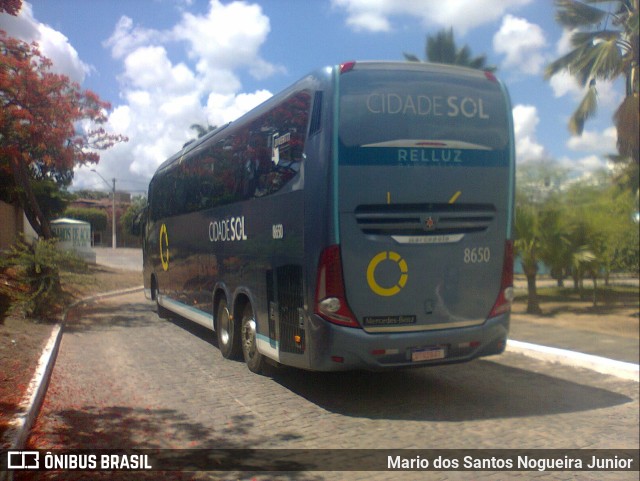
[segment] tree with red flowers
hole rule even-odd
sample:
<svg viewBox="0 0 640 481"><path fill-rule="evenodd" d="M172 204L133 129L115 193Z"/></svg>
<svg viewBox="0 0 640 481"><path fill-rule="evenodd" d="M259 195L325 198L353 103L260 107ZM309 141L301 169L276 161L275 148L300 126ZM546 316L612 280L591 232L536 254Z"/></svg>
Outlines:
<svg viewBox="0 0 640 481"><path fill-rule="evenodd" d="M2 197L19 202L32 226L39 235L47 239L52 237L49 221L43 213L34 193L33 181L54 181L61 187L67 187L72 180L74 167L100 161L98 151L111 148L115 143L128 140L123 136L107 132L103 127L107 120L107 110L111 105L101 100L95 93L85 90L65 76L51 72L52 62L41 54L36 43L30 44L7 36L5 32L0 31L0 171L3 187Z"/></svg>
<svg viewBox="0 0 640 481"><path fill-rule="evenodd" d="M21 8L22 4L22 0L0 0L0 13L6 12L10 15L17 16Z"/></svg>

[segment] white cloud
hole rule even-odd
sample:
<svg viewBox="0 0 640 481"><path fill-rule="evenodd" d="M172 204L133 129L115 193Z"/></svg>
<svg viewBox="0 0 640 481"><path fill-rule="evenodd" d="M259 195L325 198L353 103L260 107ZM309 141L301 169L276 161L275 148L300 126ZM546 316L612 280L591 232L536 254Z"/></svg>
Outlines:
<svg viewBox="0 0 640 481"><path fill-rule="evenodd" d="M260 50L270 31L269 19L264 15L260 6L243 2L224 4L217 0L211 0L208 11L200 16L185 11L171 28L161 31L134 24L134 19L122 17L115 26L113 34L104 45L111 49L112 56L122 61L123 72L118 76L123 104L115 108L108 119L112 131L127 135L129 142L102 153L99 170L106 178L132 176L140 182L138 188L148 181L159 165L176 152L189 140L196 137L196 132L189 127L194 124L219 126L235 119L271 96L270 92L263 90L244 94L237 70L244 69L256 77L269 75L280 69L261 58ZM172 61L167 46L183 46L189 63ZM79 187L85 182L95 183L95 174L82 169L77 174L74 186Z"/></svg>
<svg viewBox="0 0 640 481"><path fill-rule="evenodd" d="M542 52L547 43L543 30L539 25L533 24L524 19L507 14L503 19L501 27L495 34L493 38L493 46L495 51L505 55L504 66L510 68L515 68L526 74L536 75L541 73L546 60Z"/></svg>
<svg viewBox="0 0 640 481"><path fill-rule="evenodd" d="M582 95L583 90L575 78L568 73L568 71L564 70L552 76L549 80L551 86L555 97L558 98L563 96L569 94L576 98Z"/></svg>
<svg viewBox="0 0 640 481"><path fill-rule="evenodd" d="M568 53L572 48L571 41L571 37L576 30L572 30L564 29L562 34L556 45L556 53L558 57L562 56Z"/></svg>
<svg viewBox="0 0 640 481"><path fill-rule="evenodd" d="M593 172L604 168L608 168L606 159L597 155L589 155L587 156L575 159L576 158L563 157L558 161L560 166L579 174L583 175L582 179L589 177Z"/></svg>
<svg viewBox="0 0 640 481"><path fill-rule="evenodd" d="M347 24L358 30L376 32L383 32L392 30L392 17L399 16L410 16L418 18L426 26L453 27L455 31L463 35L472 28L500 18L509 10L528 4L532 0L463 0L451 1L415 0L331 0L332 5L336 8L345 10L347 14Z"/></svg>
<svg viewBox="0 0 640 481"><path fill-rule="evenodd" d="M218 69L232 69L253 64L254 60L259 59L259 49L266 39L270 29L269 19L263 14L260 5L235 2L223 6L218 0L212 0L207 14L202 16L185 13L182 19L173 29L173 33L176 39L188 41L190 57L198 59L197 70L202 73L211 68Z"/></svg>
<svg viewBox="0 0 640 481"><path fill-rule="evenodd" d="M238 94L240 95L212 93L208 97L206 109L208 124L213 125L220 126L229 122L237 118L266 100L272 96L270 92L265 90L261 90L251 94Z"/></svg>
<svg viewBox="0 0 640 481"><path fill-rule="evenodd" d="M39 46L41 53L52 61L52 72L65 75L75 82L82 83L87 74L91 71L91 67L80 60L78 53L69 42L68 38L61 33L38 21L34 17L30 3L24 2L18 16L12 16L5 13L0 14L2 21L2 28L8 35L30 43L35 41Z"/></svg>
<svg viewBox="0 0 640 481"><path fill-rule="evenodd" d="M536 128L540 121L536 107L531 105L516 105L512 111L514 122L514 130L516 150L516 157L518 162L524 162L544 159L548 157L543 146L537 141L536 134Z"/></svg>
<svg viewBox="0 0 640 481"><path fill-rule="evenodd" d="M167 34L154 29L147 29L143 27L133 25L133 20L126 16L122 16L116 25L115 29L110 38L103 42L104 47L111 47L112 56L115 58L122 58L137 48L141 46L160 43L167 38Z"/></svg>
<svg viewBox="0 0 640 481"><path fill-rule="evenodd" d="M589 130L585 130L581 136L574 136L570 137L566 144L569 149L574 152L587 154L577 158L566 156L562 157L559 161L560 165L583 176L582 179L588 178L597 170L611 168L607 158L608 154L616 153L616 143L617 135L615 127L610 127L601 131Z"/></svg>
<svg viewBox="0 0 640 481"><path fill-rule="evenodd" d="M615 127L609 127L601 132L590 130L584 130L581 136L572 136L567 142L567 147L573 151L582 152L591 152L603 155L609 154L617 152L616 144L617 138L617 132Z"/></svg>

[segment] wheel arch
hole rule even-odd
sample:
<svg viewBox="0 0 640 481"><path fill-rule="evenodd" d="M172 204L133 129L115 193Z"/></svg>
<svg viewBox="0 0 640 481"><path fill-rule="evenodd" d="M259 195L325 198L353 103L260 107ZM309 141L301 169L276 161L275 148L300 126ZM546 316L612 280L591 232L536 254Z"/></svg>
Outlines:
<svg viewBox="0 0 640 481"><path fill-rule="evenodd" d="M255 319L255 305L253 297L248 289L242 288L238 288L234 294L233 309L232 314L235 319L241 319L244 310L247 304L249 304L251 308Z"/></svg>

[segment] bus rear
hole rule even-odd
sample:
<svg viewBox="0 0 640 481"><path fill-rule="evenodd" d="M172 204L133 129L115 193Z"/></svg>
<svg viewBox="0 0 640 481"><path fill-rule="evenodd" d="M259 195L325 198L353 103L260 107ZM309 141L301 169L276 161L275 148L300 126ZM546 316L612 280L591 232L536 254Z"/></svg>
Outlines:
<svg viewBox="0 0 640 481"><path fill-rule="evenodd" d="M514 150L510 103L505 90L491 73L453 67L408 62L404 63L352 63L342 65L334 80L335 103L333 149L333 215L335 244L322 252L318 273L315 310L325 335L322 351L328 354L319 369L379 368L457 362L504 351L509 325L513 265L511 237L514 187Z"/></svg>

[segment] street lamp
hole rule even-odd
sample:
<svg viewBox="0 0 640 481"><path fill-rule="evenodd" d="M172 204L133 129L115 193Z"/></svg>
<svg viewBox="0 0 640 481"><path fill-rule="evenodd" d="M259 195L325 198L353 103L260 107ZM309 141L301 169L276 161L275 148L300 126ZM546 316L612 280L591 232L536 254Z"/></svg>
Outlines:
<svg viewBox="0 0 640 481"><path fill-rule="evenodd" d="M113 198L112 205L112 249L116 249L116 205L116 180L114 177L111 182L113 182L112 187ZM96 170L91 168L91 171L95 173L105 182L108 187L111 187L108 181Z"/></svg>

